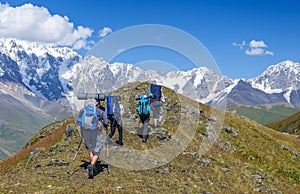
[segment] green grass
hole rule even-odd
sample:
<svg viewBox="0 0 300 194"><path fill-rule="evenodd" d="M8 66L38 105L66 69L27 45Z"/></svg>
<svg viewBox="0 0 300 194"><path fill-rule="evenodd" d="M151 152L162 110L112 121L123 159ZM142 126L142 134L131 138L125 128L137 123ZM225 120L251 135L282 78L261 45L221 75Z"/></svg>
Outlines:
<svg viewBox="0 0 300 194"><path fill-rule="evenodd" d="M288 107L284 105L273 105L259 106L255 107L253 106L237 105L233 105L228 108L228 110L232 111L236 111L237 114L247 117L252 120L257 122L261 124L267 124L272 122L281 120L290 116L296 113L300 110L299 108L289 107Z"/></svg>
<svg viewBox="0 0 300 194"><path fill-rule="evenodd" d="M297 113L289 117L282 120L281 120L267 124L267 126L278 131L285 132L293 134L300 134L300 112Z"/></svg>
<svg viewBox="0 0 300 194"><path fill-rule="evenodd" d="M88 152L82 145L74 164L74 174L70 177L66 172L69 166L48 165L53 158L60 159L67 163L71 162L80 139L78 134L70 141L64 141L64 130L67 124L73 123L69 120L47 126L37 134L42 134L51 129L55 129L52 133L38 141L33 136L32 143L22 151L39 147L44 147L44 151L25 168L26 159L21 160L15 159L18 163L6 173L1 174L0 192L7 193L11 191L18 193L145 193L199 193L203 192L218 193L256 193L260 190L270 193L297 193L300 189L300 173L299 158L294 158L290 151L300 152L300 141L292 136L283 134L261 125L248 119L232 113L227 113L224 125L238 130L237 136L221 130L218 141L203 156L199 155L199 146L202 141L207 121L206 117L201 118L193 138L184 151L172 160L161 166L145 170L128 170L110 165L110 173L108 174L105 169L92 180L87 179L87 172L82 166L88 159ZM124 135L124 142L126 147L144 150L156 147L164 142L154 137L150 137L147 144L142 144L141 139L125 130ZM176 127L171 119L167 120L165 126L174 134ZM124 126L129 127L135 124L130 118L123 118ZM207 115L210 111L210 107L200 105ZM167 106L172 105L177 99L175 94ZM289 151L281 149L283 144L288 145ZM232 145L232 149L224 149L228 142ZM2 170L8 162L4 161L0 166ZM198 103L190 101L192 106L199 107ZM209 161L209 165L204 165L203 160ZM171 117L178 117L179 114L170 114ZM129 90L126 86L119 91ZM170 95L173 91L164 91ZM129 99L130 95L123 97ZM125 103L127 108L131 105Z"/></svg>

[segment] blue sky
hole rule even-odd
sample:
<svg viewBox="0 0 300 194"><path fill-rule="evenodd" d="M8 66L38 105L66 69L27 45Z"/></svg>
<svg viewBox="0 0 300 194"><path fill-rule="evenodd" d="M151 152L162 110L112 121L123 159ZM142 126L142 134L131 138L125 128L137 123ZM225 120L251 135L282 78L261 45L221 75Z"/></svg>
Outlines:
<svg viewBox="0 0 300 194"><path fill-rule="evenodd" d="M214 58L222 74L234 78L250 78L259 75L269 66L285 60L300 62L300 3L296 1L266 0L220 1L215 0L205 1L190 0L178 1L164 1L154 0L150 1L132 0L119 0L101 1L93 0L77 1L65 0L61 1L55 0L32 0L25 1L21 0L7 1L0 1L2 5L0 14L9 8L13 10L18 6L22 6L26 3L32 4L36 8L45 8L49 13L52 23L48 21L48 26L54 22L66 26L60 30L46 29L52 33L47 36L41 30L23 29L18 32L8 25L6 21L0 19L0 37L19 36L23 39L34 39L40 37L39 42L43 39L64 46L79 48L78 52L85 55L93 45L102 39L100 32L106 31L108 36L119 30L132 26L144 24L159 24L174 27L186 32L200 41L207 49ZM147 48L141 51L145 58L141 58L138 52L132 52L118 58L123 62L134 63L144 60L154 60L158 58L169 63L185 63L176 57L166 57L167 53L159 56L160 50L150 52ZM23 25L28 23L24 20L31 17L18 18ZM6 17L14 19L15 15L9 16L12 12L8 12ZM32 13L39 10L31 9ZM60 20L66 15L65 21ZM23 11L30 9L29 5ZM26 31L31 30L26 36ZM6 2L6 8L3 7Z"/></svg>

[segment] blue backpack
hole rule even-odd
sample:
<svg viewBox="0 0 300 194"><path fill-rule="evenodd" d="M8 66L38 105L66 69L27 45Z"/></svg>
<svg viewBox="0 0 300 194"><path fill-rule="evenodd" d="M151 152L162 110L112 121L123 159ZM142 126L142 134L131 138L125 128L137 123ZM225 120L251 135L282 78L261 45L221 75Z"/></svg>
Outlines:
<svg viewBox="0 0 300 194"><path fill-rule="evenodd" d="M77 118L77 123L82 125L80 126L85 129L95 130L97 128L98 118L98 111L92 105L88 105L84 111L83 111L82 115Z"/></svg>
<svg viewBox="0 0 300 194"><path fill-rule="evenodd" d="M107 96L107 115L115 115L115 116L119 115L121 110L120 107L119 101L117 97L118 96Z"/></svg>
<svg viewBox="0 0 300 194"><path fill-rule="evenodd" d="M162 94L161 90L161 86L160 85L152 84L151 85L151 92L153 95L153 100L158 100L160 101Z"/></svg>
<svg viewBox="0 0 300 194"><path fill-rule="evenodd" d="M150 113L150 99L147 97L142 97L141 99L140 97L139 103L137 109L138 114L142 116L148 116Z"/></svg>

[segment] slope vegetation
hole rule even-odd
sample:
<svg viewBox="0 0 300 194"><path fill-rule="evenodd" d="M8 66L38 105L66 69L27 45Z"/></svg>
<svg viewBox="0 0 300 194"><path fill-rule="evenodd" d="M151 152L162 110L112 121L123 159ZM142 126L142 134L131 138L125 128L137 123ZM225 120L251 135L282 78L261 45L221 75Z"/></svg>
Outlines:
<svg viewBox="0 0 300 194"><path fill-rule="evenodd" d="M295 107L291 106L288 104L270 104L266 105L253 106L245 105L231 105L228 109L228 110L233 111L240 115L245 116L252 120L264 125L273 122L284 119L300 111L300 108Z"/></svg>
<svg viewBox="0 0 300 194"><path fill-rule="evenodd" d="M297 113L287 118L283 119L279 121L273 122L266 125L266 126L281 132L284 132L292 134L300 135L300 112Z"/></svg>
<svg viewBox="0 0 300 194"><path fill-rule="evenodd" d="M102 150L103 159L97 164L98 174L92 179L87 178L88 151L82 145L71 169L71 163L80 140L73 118L44 127L37 135L32 138L20 152L0 163L0 193L112 193L242 193L256 193L260 192L277 193L300 193L300 140L292 136L283 134L232 113L227 113L219 134L212 135L216 142L207 152L202 153L203 147L199 146L206 137L210 137L215 131L210 123L216 119L211 116L212 108L183 97L166 88L163 89L167 100L164 106L167 117L160 130L151 134L147 143L142 143L140 137L133 132L139 129L138 120L134 111L136 100L129 100L136 94L145 91L150 84L144 83L132 83L121 88L114 94L123 94L123 102L126 112L123 119L125 147L119 147L114 145L108 146L109 155L118 149L125 156L117 160L125 166L133 148L142 152L141 158L145 158L147 162L155 164L158 162L145 154L154 149L162 149L161 145L175 140L180 148L180 142L190 134L190 128L186 127L181 140L176 137L181 125L178 121L184 122L184 126L189 126L185 116L190 115L196 120L193 137L183 151L172 160L159 164L155 168L133 170L106 164L111 164L114 160L105 160L106 152L106 147ZM133 158L137 167L144 165L138 158ZM73 129L73 133L66 136L66 128ZM181 105L183 101L188 102L189 106ZM152 129L152 120L149 125Z"/></svg>

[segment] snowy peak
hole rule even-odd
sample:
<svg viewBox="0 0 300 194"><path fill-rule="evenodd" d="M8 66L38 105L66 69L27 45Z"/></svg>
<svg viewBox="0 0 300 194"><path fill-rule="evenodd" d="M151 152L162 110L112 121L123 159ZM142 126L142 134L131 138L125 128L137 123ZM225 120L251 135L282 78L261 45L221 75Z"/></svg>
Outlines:
<svg viewBox="0 0 300 194"><path fill-rule="evenodd" d="M300 64L289 60L278 63L280 64L270 66L267 70L257 77L249 80L249 81L253 87L261 90L267 93L279 93L288 91L293 90L300 89Z"/></svg>
<svg viewBox="0 0 300 194"><path fill-rule="evenodd" d="M235 81L229 78L222 76L210 69L203 67L196 68L189 71L174 71L163 73L152 70L144 70L131 64L117 63L110 64L101 58L97 58L89 56L82 61L74 66L71 73L63 75L66 79L71 79L74 92L95 92L95 88L97 88L98 92L102 92L106 93L119 88L123 85L129 83L139 81L143 82L156 83L172 89L178 93L182 94L196 100L202 101L204 98L206 102L214 99L216 94L220 95L219 93L226 87L232 84L235 84Z"/></svg>
<svg viewBox="0 0 300 194"><path fill-rule="evenodd" d="M51 100L57 100L63 97L65 92L68 90L67 85L68 81L64 79L61 79L61 75L68 71L73 65L83 58L71 49L65 47L63 48L52 45L47 45L34 42L12 39L0 39L0 80L7 81L12 81L23 85L39 96Z"/></svg>
<svg viewBox="0 0 300 194"><path fill-rule="evenodd" d="M56 58L61 57L62 59L71 58L76 56L79 57L79 54L72 50L72 49L65 47L58 47L52 44L48 44L35 42L31 42L27 41L14 39L10 38L1 38L0 41L0 52L9 56L15 59L15 56L17 52L24 52L28 54L29 55L34 54L38 57L43 56L47 53L52 56Z"/></svg>
<svg viewBox="0 0 300 194"><path fill-rule="evenodd" d="M74 92L81 90L88 92L109 92L117 89L125 84L138 81L145 82L156 83L172 89L176 92L184 95L203 103L210 104L216 102L225 102L227 97L232 98L227 101L234 103L250 103L254 104L269 103L284 101L300 107L300 98L297 93L300 93L300 64L289 60L271 66L264 72L256 78L248 79L232 79L222 75L206 67L200 67L192 69L188 71L174 71L163 73L152 70L144 70L131 64L126 64L117 62L110 64L102 58L97 58L93 56L82 57L69 48L64 48L33 42L11 39L0 39L0 81L11 81L23 85L36 95L51 100L58 100L65 97L72 97ZM251 92L257 94L254 97Z"/></svg>

